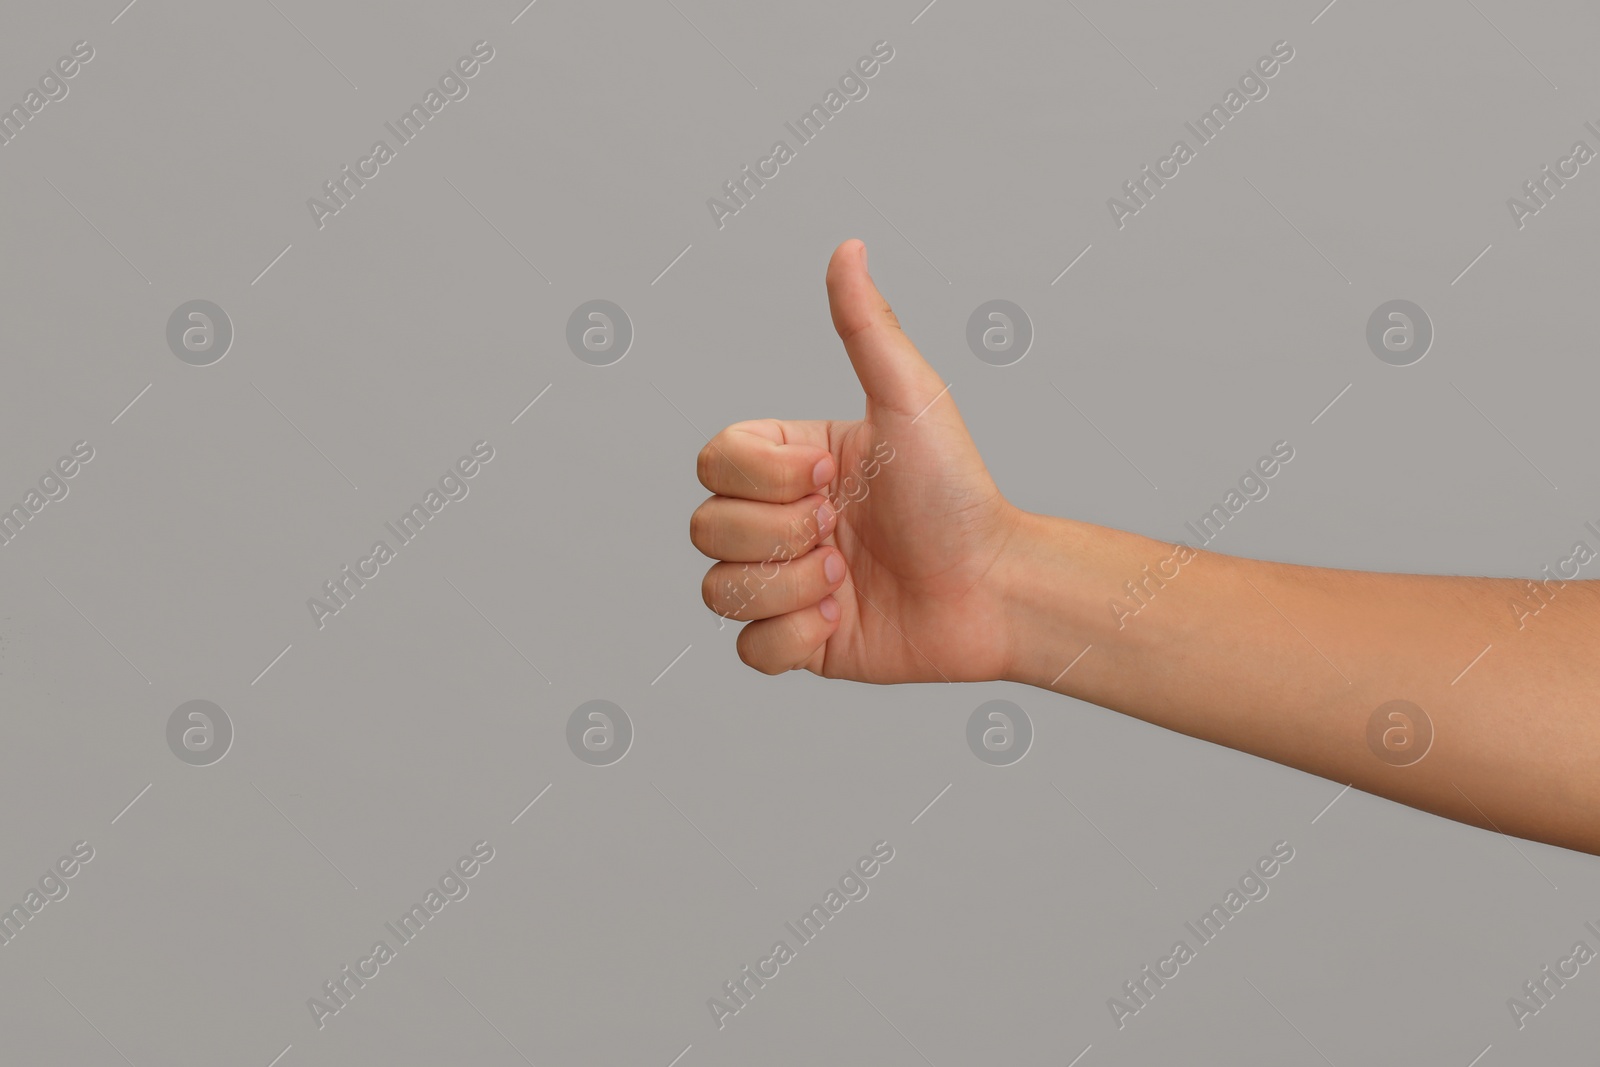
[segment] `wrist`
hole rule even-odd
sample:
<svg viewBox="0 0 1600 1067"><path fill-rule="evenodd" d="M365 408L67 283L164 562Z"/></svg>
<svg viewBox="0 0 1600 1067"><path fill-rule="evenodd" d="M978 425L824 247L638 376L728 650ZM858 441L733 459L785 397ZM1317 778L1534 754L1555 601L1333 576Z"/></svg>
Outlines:
<svg viewBox="0 0 1600 1067"><path fill-rule="evenodd" d="M1007 650L1002 679L1049 689L1067 665L1095 640L1095 625L1087 591L1107 584L1093 574L1102 548L1096 534L1110 532L1077 521L1019 511L999 578L1008 631Z"/></svg>
<svg viewBox="0 0 1600 1067"><path fill-rule="evenodd" d="M1183 596L1144 616L1164 587L1201 558L1222 559L1189 548L1075 520L1020 512L1000 580L1009 634L1003 679L1091 699L1105 696L1106 685L1115 685L1118 672L1138 669L1159 646L1180 640L1186 614L1179 606Z"/></svg>

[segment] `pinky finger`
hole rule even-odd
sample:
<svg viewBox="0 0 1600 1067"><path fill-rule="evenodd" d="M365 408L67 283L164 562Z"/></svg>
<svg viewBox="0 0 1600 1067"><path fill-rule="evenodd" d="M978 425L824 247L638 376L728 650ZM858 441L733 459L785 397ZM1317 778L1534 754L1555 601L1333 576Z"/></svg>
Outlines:
<svg viewBox="0 0 1600 1067"><path fill-rule="evenodd" d="M769 675L780 674L803 665L833 634L837 628L840 616L839 604L831 595L816 604L778 616L749 623L739 633L736 644L739 656L746 665Z"/></svg>

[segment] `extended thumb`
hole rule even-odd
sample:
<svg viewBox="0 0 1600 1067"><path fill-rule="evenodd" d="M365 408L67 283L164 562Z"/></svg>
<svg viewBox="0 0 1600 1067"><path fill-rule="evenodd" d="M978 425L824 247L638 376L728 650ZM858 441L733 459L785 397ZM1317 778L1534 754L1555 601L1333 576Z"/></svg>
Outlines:
<svg viewBox="0 0 1600 1067"><path fill-rule="evenodd" d="M855 238L840 244L830 259L826 280L833 323L868 399L896 413L915 417L946 388L944 383L906 335L894 313L867 273L865 244Z"/></svg>

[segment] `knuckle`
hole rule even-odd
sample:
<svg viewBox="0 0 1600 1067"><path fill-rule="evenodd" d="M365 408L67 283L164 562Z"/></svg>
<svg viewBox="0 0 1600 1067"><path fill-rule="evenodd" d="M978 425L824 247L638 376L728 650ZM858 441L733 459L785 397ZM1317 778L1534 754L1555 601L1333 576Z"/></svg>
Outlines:
<svg viewBox="0 0 1600 1067"><path fill-rule="evenodd" d="M783 502L795 492L795 473L780 451L774 450L763 454L746 468L755 482L762 487L758 492L761 498L773 502ZM740 480L747 487L751 483Z"/></svg>
<svg viewBox="0 0 1600 1067"><path fill-rule="evenodd" d="M707 608L715 612L719 612L717 589L720 582L720 567L713 567L707 571L702 580L701 587L702 598Z"/></svg>
<svg viewBox="0 0 1600 1067"><path fill-rule="evenodd" d="M785 514L787 521L784 531L783 545L792 551L801 551L814 540L817 532L815 513L818 499L812 493L789 506Z"/></svg>
<svg viewBox="0 0 1600 1067"><path fill-rule="evenodd" d="M752 606L765 589L766 583L745 564L736 569L734 564L724 563L712 568L707 577L710 584L706 593L708 605L717 613L731 619L748 618L744 610Z"/></svg>
<svg viewBox="0 0 1600 1067"><path fill-rule="evenodd" d="M823 552L813 547L803 558L805 565L796 576L794 586L797 604L811 602L820 598L829 584L823 568Z"/></svg>
<svg viewBox="0 0 1600 1067"><path fill-rule="evenodd" d="M769 487L774 495L770 498L777 502L782 502L788 499L794 492L797 479L792 464L786 461L787 457L779 452L773 452L762 460L757 477Z"/></svg>
<svg viewBox="0 0 1600 1067"><path fill-rule="evenodd" d="M712 477L712 463L716 457L708 441L694 460L694 473L708 490L715 488L710 481Z"/></svg>
<svg viewBox="0 0 1600 1067"><path fill-rule="evenodd" d="M716 475L718 455L716 444L717 438L713 438L702 447L697 456L697 475L703 486L714 491L713 479Z"/></svg>
<svg viewBox="0 0 1600 1067"><path fill-rule="evenodd" d="M717 525L711 516L707 515L707 505L703 504L690 515L690 541L703 554L709 557L718 558L715 551L718 542Z"/></svg>
<svg viewBox="0 0 1600 1067"><path fill-rule="evenodd" d="M816 573L815 561L810 561L812 565L798 567L791 564L785 564L786 577L784 588L787 604L792 608L804 602L807 592L815 582Z"/></svg>
<svg viewBox="0 0 1600 1067"><path fill-rule="evenodd" d="M748 627L740 633L736 643L736 648L741 661L747 666L767 675L781 674L781 668L775 669L772 663L762 657L758 630L754 627Z"/></svg>

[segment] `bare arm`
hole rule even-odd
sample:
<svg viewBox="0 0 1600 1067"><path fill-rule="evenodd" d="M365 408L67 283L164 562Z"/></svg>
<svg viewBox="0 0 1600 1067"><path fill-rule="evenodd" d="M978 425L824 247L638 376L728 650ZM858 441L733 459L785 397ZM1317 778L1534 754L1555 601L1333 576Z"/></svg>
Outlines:
<svg viewBox="0 0 1600 1067"><path fill-rule="evenodd" d="M1183 550L1144 537L1061 519L1025 515L1001 577L1015 606L1009 678L1078 697L1180 732L1254 754L1460 821L1599 855L1600 848L1600 586L1591 582L1546 582L1365 573L1286 565Z"/></svg>
<svg viewBox="0 0 1600 1067"><path fill-rule="evenodd" d="M1012 680L1047 688L1478 826L1600 855L1600 584L1417 576L1339 571L1225 557L1082 523L1024 513L1004 500L984 466L943 380L913 346L867 272L864 247L851 240L835 251L827 276L832 319L865 393L865 417L854 421L753 420L724 429L699 454L699 477L713 494L691 520L691 539L714 563L701 591L712 610L745 623L737 647L745 663L770 674L794 669L868 682Z"/></svg>

